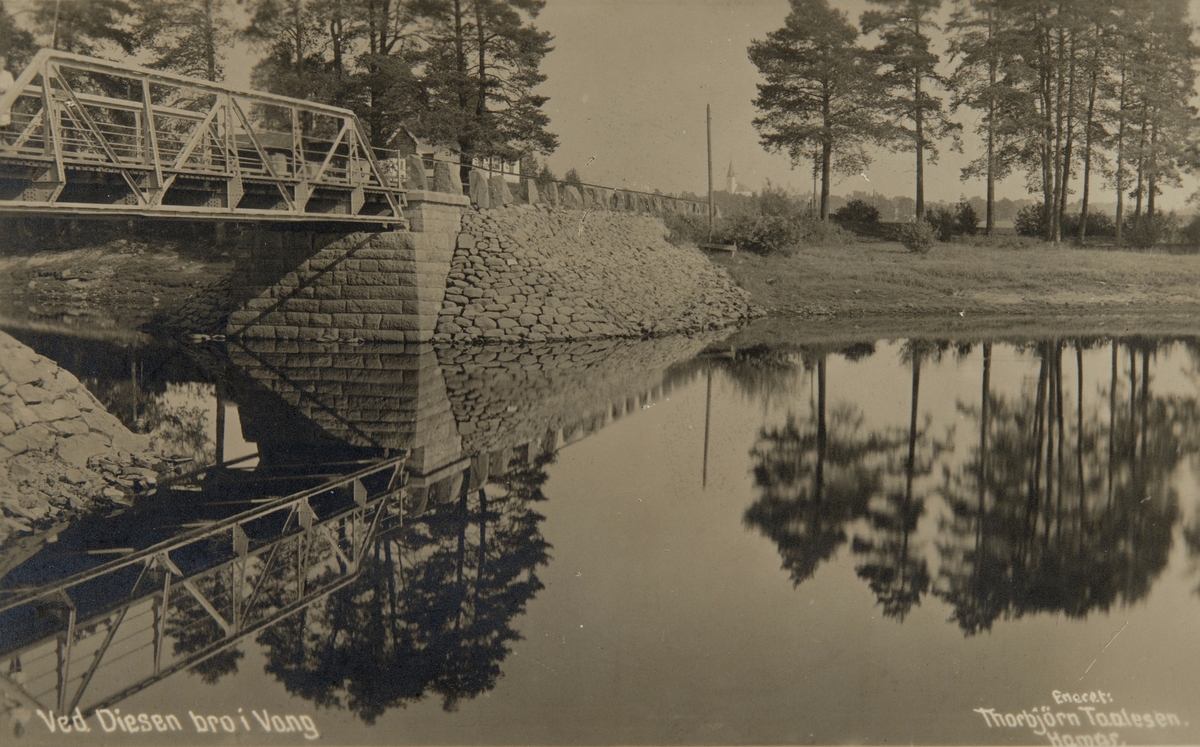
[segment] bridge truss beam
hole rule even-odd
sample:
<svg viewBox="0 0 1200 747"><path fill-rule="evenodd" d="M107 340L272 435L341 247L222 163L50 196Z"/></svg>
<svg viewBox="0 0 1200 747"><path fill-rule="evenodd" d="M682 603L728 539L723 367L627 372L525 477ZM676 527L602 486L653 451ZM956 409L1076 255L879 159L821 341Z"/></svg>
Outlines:
<svg viewBox="0 0 1200 747"><path fill-rule="evenodd" d="M236 91L216 83L53 50L41 50L0 101L0 214L33 215L184 217L221 220L344 221L404 226L404 160L396 153L374 151L358 119L350 110L265 93Z"/></svg>

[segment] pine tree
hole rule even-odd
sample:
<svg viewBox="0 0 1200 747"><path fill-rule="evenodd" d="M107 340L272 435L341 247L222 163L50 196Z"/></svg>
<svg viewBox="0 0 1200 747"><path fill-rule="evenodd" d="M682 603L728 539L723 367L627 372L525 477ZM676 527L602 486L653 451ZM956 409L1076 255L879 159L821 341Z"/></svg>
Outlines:
<svg viewBox="0 0 1200 747"><path fill-rule="evenodd" d="M14 18L7 10L5 3L0 2L0 54L7 56L8 70L16 77L32 57L36 51L33 35L28 31L17 26Z"/></svg>
<svg viewBox="0 0 1200 747"><path fill-rule="evenodd" d="M965 105L982 113L976 131L985 141L985 154L963 168L962 179L981 176L986 180L985 232L991 236L995 223L995 183L1010 174L1019 159L1019 142L1013 125L1011 113L1022 105L1021 94L1010 85L1008 79L1012 62L1011 51L1005 47L1011 39L1011 32L1006 23L1001 0L957 0L957 6L948 29L950 33L949 55L957 60L956 69L949 80L951 111Z"/></svg>
<svg viewBox="0 0 1200 747"><path fill-rule="evenodd" d="M891 145L897 149L914 152L916 160L915 195L917 221L924 219L924 169L927 150L930 162L936 162L938 140L953 136L954 146L958 147L957 133L961 128L945 115L941 100L930 88L946 85L946 81L935 71L940 58L931 49L931 40L928 33L939 28L931 18L941 6L941 0L869 0L872 4L883 6L883 10L865 12L860 19L864 34L877 33L882 41L871 51L872 60L880 69L880 80L888 94L878 99L879 111L892 122Z"/></svg>
<svg viewBox="0 0 1200 747"><path fill-rule="evenodd" d="M546 77L540 70L541 61L550 50L551 35L538 29L533 23L544 4L544 0L426 0L420 6L421 15L429 22L428 45L423 54L422 76L427 106L416 129L431 141L455 149L468 162L470 158L499 156L511 161L528 152L548 154L557 147L557 137L548 131L549 118L542 108L548 99L533 91Z"/></svg>
<svg viewBox="0 0 1200 747"><path fill-rule="evenodd" d="M227 0L137 0L135 7L138 20L137 39L139 46L150 51L153 55L150 66L212 81L220 81L224 76L224 54L232 42L233 29L228 17Z"/></svg>
<svg viewBox="0 0 1200 747"><path fill-rule="evenodd" d="M847 22L845 13L830 8L826 0L791 0L791 10L783 27L768 34L766 40L754 40L749 48L749 56L766 82L757 85L758 95L754 102L760 113L753 122L767 151L786 152L794 166L809 158L821 176L819 217L828 220L831 173L855 173L865 168L870 160L863 146L881 131L870 102L876 90L874 77L855 42L859 32Z"/></svg>
<svg viewBox="0 0 1200 747"><path fill-rule="evenodd" d="M33 10L33 20L38 33L40 46L86 55L98 56L114 47L124 54L132 54L136 46L136 36L130 31L128 22L133 11L131 5L123 0L36 0Z"/></svg>

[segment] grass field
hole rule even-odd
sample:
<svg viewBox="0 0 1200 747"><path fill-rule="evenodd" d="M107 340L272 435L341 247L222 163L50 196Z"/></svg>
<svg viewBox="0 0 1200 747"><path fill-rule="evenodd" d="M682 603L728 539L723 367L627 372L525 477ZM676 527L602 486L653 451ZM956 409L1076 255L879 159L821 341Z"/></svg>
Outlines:
<svg viewBox="0 0 1200 747"><path fill-rule="evenodd" d="M865 328L876 330L963 328L1002 330L1024 326L1050 330L1062 324L1081 331L1095 326L1160 331L1164 324L1176 331L1194 330L1200 319L1200 256L1061 247L1041 243L1022 247L975 246L953 243L935 245L928 255L912 254L896 242L861 243L839 246L799 247L791 255L713 254L712 261L726 268L737 282L752 293L755 303L779 319L803 318L846 329Z"/></svg>

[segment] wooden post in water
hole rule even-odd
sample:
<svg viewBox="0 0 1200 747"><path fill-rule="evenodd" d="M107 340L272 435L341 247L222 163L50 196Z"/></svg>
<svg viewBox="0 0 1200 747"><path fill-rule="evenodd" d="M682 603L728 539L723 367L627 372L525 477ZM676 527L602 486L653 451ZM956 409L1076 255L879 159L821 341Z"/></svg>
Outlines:
<svg viewBox="0 0 1200 747"><path fill-rule="evenodd" d="M708 207L709 229L709 242L713 240L715 214L714 212L713 191L712 141L711 136L711 105L706 104L707 155L708 177Z"/></svg>
<svg viewBox="0 0 1200 747"><path fill-rule="evenodd" d="M225 402L218 391L216 398L215 437L215 464L219 466L223 465L225 458L225 439L226 421Z"/></svg>

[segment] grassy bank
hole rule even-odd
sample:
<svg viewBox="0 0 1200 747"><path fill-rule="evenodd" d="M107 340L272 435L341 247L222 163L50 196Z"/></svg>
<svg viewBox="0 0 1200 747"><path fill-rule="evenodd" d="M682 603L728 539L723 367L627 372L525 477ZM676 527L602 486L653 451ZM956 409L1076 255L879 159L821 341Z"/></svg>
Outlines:
<svg viewBox="0 0 1200 747"><path fill-rule="evenodd" d="M997 247L938 244L926 255L911 254L895 241L828 246L800 247L787 254L764 256L741 252L731 256L716 252L711 260L727 269L736 281L752 293L755 303L778 317L799 317L884 328L898 323L921 326L974 324L1003 328L1006 322L1071 319L1085 323L1090 319L1129 319L1153 317L1200 320L1200 255L1174 255L1039 245L1020 247Z"/></svg>

